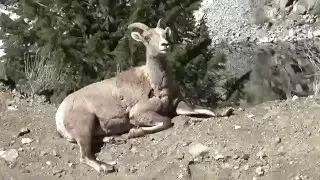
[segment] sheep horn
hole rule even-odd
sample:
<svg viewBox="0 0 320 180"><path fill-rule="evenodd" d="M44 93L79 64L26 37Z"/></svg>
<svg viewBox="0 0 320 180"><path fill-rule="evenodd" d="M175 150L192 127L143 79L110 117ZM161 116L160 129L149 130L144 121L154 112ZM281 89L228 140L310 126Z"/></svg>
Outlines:
<svg viewBox="0 0 320 180"><path fill-rule="evenodd" d="M157 28L160 28L162 18L160 18L157 23Z"/></svg>
<svg viewBox="0 0 320 180"><path fill-rule="evenodd" d="M142 23L138 22L135 23L133 23L128 26L129 29L134 28L138 28L144 31L150 28L146 25Z"/></svg>

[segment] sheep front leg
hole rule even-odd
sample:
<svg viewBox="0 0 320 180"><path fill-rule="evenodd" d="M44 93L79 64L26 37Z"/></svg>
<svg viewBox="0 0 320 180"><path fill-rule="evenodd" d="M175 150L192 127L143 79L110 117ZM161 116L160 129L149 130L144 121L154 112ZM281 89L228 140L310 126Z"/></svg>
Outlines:
<svg viewBox="0 0 320 180"><path fill-rule="evenodd" d="M134 128L130 129L130 130L127 137L128 139L132 138L141 137L147 134L155 133L169 128L173 125L170 118L165 116L163 116L153 111L149 111L136 117L134 120L134 122L137 128Z"/></svg>

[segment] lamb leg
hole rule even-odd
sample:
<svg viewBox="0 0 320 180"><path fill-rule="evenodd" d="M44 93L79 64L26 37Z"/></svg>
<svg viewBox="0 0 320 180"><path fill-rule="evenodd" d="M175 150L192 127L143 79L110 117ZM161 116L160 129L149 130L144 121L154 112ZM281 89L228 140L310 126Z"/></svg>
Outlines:
<svg viewBox="0 0 320 180"><path fill-rule="evenodd" d="M130 121L135 124L136 128L135 128L130 129L130 130L127 137L128 139L132 138L141 137L147 134L155 133L169 128L173 125L170 118L165 116L163 116L153 111L149 111L147 112L136 117L136 118Z"/></svg>
<svg viewBox="0 0 320 180"><path fill-rule="evenodd" d="M184 100L179 102L177 107L176 110L177 115L201 115L216 116L216 114L212 111L211 110L200 107L195 107L190 104Z"/></svg>

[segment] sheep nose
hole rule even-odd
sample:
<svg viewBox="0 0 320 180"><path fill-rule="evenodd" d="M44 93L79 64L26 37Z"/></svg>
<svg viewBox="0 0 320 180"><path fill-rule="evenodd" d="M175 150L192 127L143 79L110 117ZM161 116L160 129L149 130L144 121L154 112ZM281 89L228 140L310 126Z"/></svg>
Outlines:
<svg viewBox="0 0 320 180"><path fill-rule="evenodd" d="M169 46L169 43L167 42L160 44L165 47Z"/></svg>

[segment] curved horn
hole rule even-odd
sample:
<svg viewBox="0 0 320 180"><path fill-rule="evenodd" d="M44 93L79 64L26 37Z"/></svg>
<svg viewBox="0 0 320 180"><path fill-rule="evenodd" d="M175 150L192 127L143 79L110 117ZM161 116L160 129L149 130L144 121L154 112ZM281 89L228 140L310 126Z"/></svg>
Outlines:
<svg viewBox="0 0 320 180"><path fill-rule="evenodd" d="M128 26L129 29L134 28L138 28L144 31L150 28L146 25L142 23L138 22L135 23L133 23Z"/></svg>
<svg viewBox="0 0 320 180"><path fill-rule="evenodd" d="M157 23L157 28L160 28L162 18L160 18Z"/></svg>

